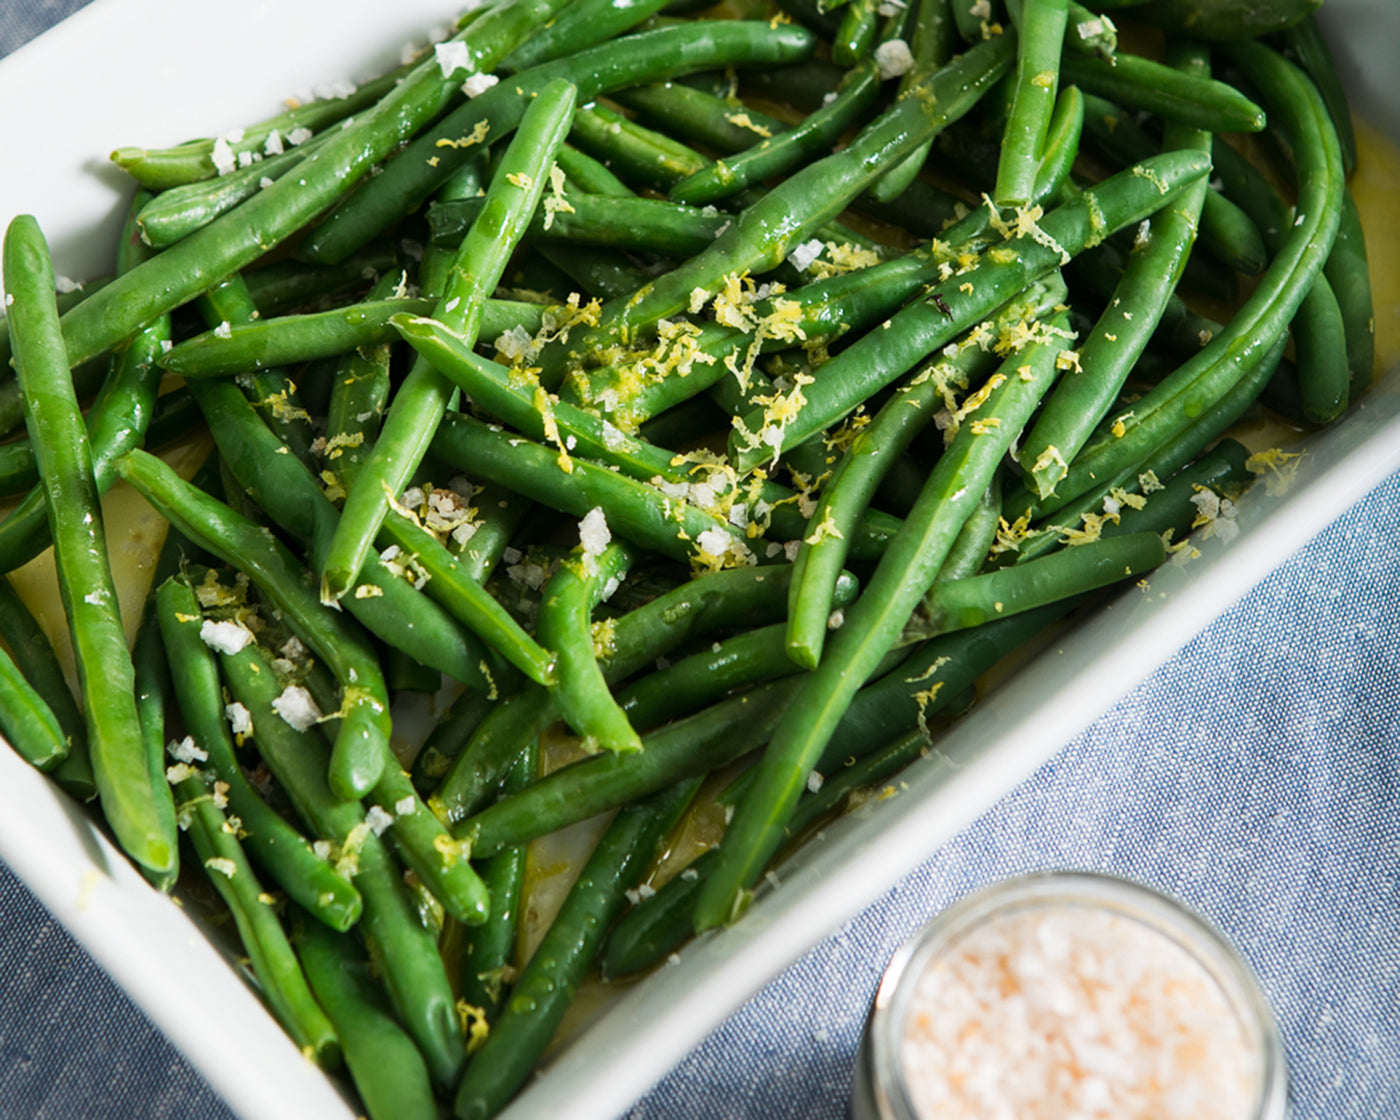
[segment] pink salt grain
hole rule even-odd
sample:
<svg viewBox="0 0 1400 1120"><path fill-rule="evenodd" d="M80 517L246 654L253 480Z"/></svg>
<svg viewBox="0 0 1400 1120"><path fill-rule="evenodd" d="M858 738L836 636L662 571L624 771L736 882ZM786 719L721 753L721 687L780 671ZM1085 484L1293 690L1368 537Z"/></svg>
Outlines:
<svg viewBox="0 0 1400 1120"><path fill-rule="evenodd" d="M1258 1058L1234 1009L1206 969L1173 939L1130 918L1087 907L1055 905L1001 913L969 929L929 962L912 992L901 1044L905 1083L915 1114L923 1120L1108 1120L1176 1120L1235 1120L1252 1115L1259 1081Z"/></svg>

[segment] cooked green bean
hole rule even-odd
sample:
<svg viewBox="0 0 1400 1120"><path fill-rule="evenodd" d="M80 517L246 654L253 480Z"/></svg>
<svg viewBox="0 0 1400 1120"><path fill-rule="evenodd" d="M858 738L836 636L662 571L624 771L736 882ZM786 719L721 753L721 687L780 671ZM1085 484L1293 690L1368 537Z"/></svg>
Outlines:
<svg viewBox="0 0 1400 1120"><path fill-rule="evenodd" d="M496 1114L528 1076L544 1050L594 958L609 925L625 903L626 892L639 882L664 835L695 795L699 780L681 783L619 813L584 866L561 909L516 984L505 1009L469 1065L455 1096L454 1113L461 1120L478 1120Z"/></svg>
<svg viewBox="0 0 1400 1120"><path fill-rule="evenodd" d="M242 823L244 848L283 891L320 921L343 932L357 921L363 905L358 891L311 848L310 843L277 813L250 784L235 755L232 731L227 717L216 655L201 635L205 621L194 589L181 579L169 579L156 588L157 615L176 688L175 693L183 723L196 748L207 756L204 761L214 778L223 785L230 809Z"/></svg>
<svg viewBox="0 0 1400 1120"><path fill-rule="evenodd" d="M330 774L331 787L342 797L353 800L372 789L384 773L390 753L388 697L374 653L363 633L348 619L322 605L304 581L302 564L270 533L183 482L169 467L145 452L133 451L117 462L117 470L181 532L219 558L238 567L298 631L298 636L315 650L334 671L341 687L340 722Z"/></svg>
<svg viewBox="0 0 1400 1120"><path fill-rule="evenodd" d="M276 912L274 899L263 890L238 838L239 824L221 811L219 794L197 769L177 764L171 777L179 800L178 814L209 881L230 911L260 991L287 1032L308 1058L327 1069L337 1068L341 1053L336 1031L314 997Z"/></svg>
<svg viewBox="0 0 1400 1120"><path fill-rule="evenodd" d="M192 299L220 279L246 267L323 212L382 159L441 111L457 92L460 83L445 73L434 56L420 63L379 102L309 157L296 175L283 178L96 293L63 316L64 337L72 363L80 363L120 342L141 324ZM471 34L456 37L467 46L467 70L487 70L562 5L562 0L510 0L492 7L471 25Z"/></svg>
<svg viewBox="0 0 1400 1120"><path fill-rule="evenodd" d="M436 300L407 297L369 301L321 312L251 320L208 331L181 341L161 357L160 364L165 370L187 377L226 376L340 355L397 338L387 320L396 313L430 314ZM533 334L541 329L545 309L536 304L490 299L483 306L481 335L489 340L518 326Z"/></svg>
<svg viewBox="0 0 1400 1120"><path fill-rule="evenodd" d="M450 326L470 346L480 330L482 305L499 280L513 250L545 190L553 160L571 121L577 90L562 80L545 85L528 105L487 193L485 206L457 252L434 311L434 317ZM353 587L388 508L388 498L399 494L422 458L451 397L451 384L427 362L418 360L393 399L382 431L349 494L321 565L322 599L337 601Z"/></svg>
<svg viewBox="0 0 1400 1120"><path fill-rule="evenodd" d="M842 418L860 402L1034 282L1106 236L1157 211L1205 174L1209 162L1198 152L1170 152L1119 173L1045 215L1031 235L1010 237L1006 246L988 251L970 268L937 285L928 296L905 307L880 328L871 331L823 365L815 382L801 388L799 407L782 411L781 423L773 423L768 409L754 410L730 436L730 460L743 469L750 468L803 441Z"/></svg>
<svg viewBox="0 0 1400 1120"><path fill-rule="evenodd" d="M1001 206L1023 206L1031 201L1042 150L1058 91L1061 48L1067 19L1066 0L1026 0L1018 25L1018 46L1016 76L1012 88L1012 99L1003 138L993 199Z"/></svg>
<svg viewBox="0 0 1400 1120"><path fill-rule="evenodd" d="M312 989L336 1031L346 1066L371 1120L438 1120L439 1115L427 1066L418 1048L397 1021L373 975L371 964L349 936L331 931L314 922L302 922L294 927L295 946Z"/></svg>
<svg viewBox="0 0 1400 1120"><path fill-rule="evenodd" d="M480 1011L488 1024L498 1016L510 987L511 963L515 956L516 937L526 896L524 892L528 851L525 845L504 849L489 859L483 873L491 899L491 914L485 923L465 931L462 946L461 998ZM536 777L538 765L538 741L526 746L511 766L502 785L502 796L508 796L528 786Z"/></svg>
<svg viewBox="0 0 1400 1120"><path fill-rule="evenodd" d="M1066 338L1063 314L1044 326L1037 340L1007 361L1005 371L998 370L936 466L902 530L881 559L869 584L831 639L827 652L781 721L759 765L759 773L726 832L717 866L697 903L696 928L709 928L732 920L744 908L746 895L780 842L782 831L811 770L850 699L895 642L913 607L934 579L963 522L985 490L998 463L1055 377L1057 360Z"/></svg>
<svg viewBox="0 0 1400 1120"><path fill-rule="evenodd" d="M641 740L610 692L597 659L590 613L625 576L634 558L631 550L621 543L609 543L610 533L598 510L589 512L580 526L581 545L562 563L543 589L537 624L539 637L557 652L558 682L554 695L563 718L581 737L587 750L626 753L641 750Z"/></svg>
<svg viewBox="0 0 1400 1120"><path fill-rule="evenodd" d="M151 782L136 709L132 663L119 618L89 440L73 390L54 297L53 271L45 241L34 218L22 215L11 222L4 240L4 276L16 370L26 403L26 422L37 457L60 580L60 589L77 662L91 760L104 814L122 847L142 869L159 881L173 874L177 864L177 839L162 808L171 804L168 786Z"/></svg>
<svg viewBox="0 0 1400 1120"><path fill-rule="evenodd" d="M462 1033L445 967L437 952L434 935L418 920L400 870L357 803L340 800L326 783L327 761L325 750L311 734L297 731L273 711L272 702L282 688L271 665L254 643L237 653L221 655L221 663L234 697L250 711L259 753L300 815L316 834L339 848L331 850L363 896L364 910L357 928L366 941L400 1019L417 1044L440 1091L449 1091L459 1077L464 1059Z"/></svg>

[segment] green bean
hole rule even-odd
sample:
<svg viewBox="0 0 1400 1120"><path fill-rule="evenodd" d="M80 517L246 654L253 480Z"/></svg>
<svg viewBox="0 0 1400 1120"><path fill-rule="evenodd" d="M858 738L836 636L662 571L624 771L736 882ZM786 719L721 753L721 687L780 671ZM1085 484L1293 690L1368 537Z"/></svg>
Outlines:
<svg viewBox="0 0 1400 1120"><path fill-rule="evenodd" d="M561 197L564 208L536 213L529 223L527 235L531 240L550 239L612 247L624 250L653 251L681 256L693 255L707 247L730 218L717 212L708 213L693 207L648 198L613 198L569 192ZM481 199L434 205L429 212L434 237L446 244L456 243L482 208Z"/></svg>
<svg viewBox="0 0 1400 1120"><path fill-rule="evenodd" d="M388 272L402 274L396 245L385 239L370 244L338 265L324 266L284 259L250 268L243 273L245 283L261 316L270 318L326 298L342 296L348 289L362 290Z"/></svg>
<svg viewBox="0 0 1400 1120"><path fill-rule="evenodd" d="M185 377L227 376L332 357L397 338L387 320L396 313L429 314L436 301L428 298L386 298L315 313L249 320L184 339L160 358L162 368ZM491 339L518 326L534 334L541 328L544 309L537 305L492 299L483 306L481 334Z"/></svg>
<svg viewBox="0 0 1400 1120"><path fill-rule="evenodd" d="M1347 341L1347 325L1336 297L1323 272L1317 276L1293 320L1292 331L1302 414L1308 422L1319 425L1330 423L1344 411L1348 403L1351 374Z"/></svg>
<svg viewBox="0 0 1400 1120"><path fill-rule="evenodd" d="M937 581L962 579L976 575L982 568L995 544L1000 527L1004 468L995 474L991 483L964 523L938 573Z"/></svg>
<svg viewBox="0 0 1400 1120"><path fill-rule="evenodd" d="M1346 175L1350 177L1356 166L1357 152L1354 128L1346 95L1331 52L1314 15L1309 15L1278 33L1278 41L1286 57L1293 61L1312 79L1328 108L1330 118L1337 132Z"/></svg>
<svg viewBox="0 0 1400 1120"><path fill-rule="evenodd" d="M1027 205L1032 197L1043 145L1046 138L1058 88L1061 48L1067 20L1066 0L1028 0L1019 20L1017 67L1008 119L1003 133L1002 146L993 198L1001 206Z"/></svg>
<svg viewBox="0 0 1400 1120"><path fill-rule="evenodd" d="M570 55L605 42L644 23L664 6L663 0L641 0L635 4L619 5L609 0L585 0L585 3L568 3L550 23L515 48L501 64L501 71L511 74Z"/></svg>
<svg viewBox="0 0 1400 1120"><path fill-rule="evenodd" d="M214 179L203 179L165 189L143 207L137 221L144 241L156 249L166 248L255 195L269 183L295 170L317 146L313 141L306 146L281 153Z"/></svg>
<svg viewBox="0 0 1400 1120"><path fill-rule="evenodd" d="M433 56L420 63L377 104L308 157L297 174L282 179L94 294L63 317L64 336L71 362L79 363L116 344L145 322L192 299L218 281L252 263L323 212L376 164L438 113L457 94L459 82L446 74ZM471 26L471 35L457 37L466 44L470 69L487 70L561 5L562 0L512 0L493 7Z"/></svg>
<svg viewBox="0 0 1400 1120"><path fill-rule="evenodd" d="M480 328L482 304L494 289L525 226L543 194L553 158L567 130L575 102L576 88L562 81L544 86L526 109L488 192L485 206L458 251L433 316L461 335L468 346L473 343ZM451 395L451 384L427 362L418 360L394 397L381 434L347 497L340 520L324 555L321 575L323 600L336 601L352 588L387 512L387 496L398 494L420 462Z"/></svg>
<svg viewBox="0 0 1400 1120"><path fill-rule="evenodd" d="M1118 54L1112 63L1076 54L1068 54L1062 59L1061 76L1063 81L1129 108L1143 109L1186 126L1212 132L1260 132L1266 123L1265 111L1235 88L1213 79L1190 76L1137 55Z"/></svg>
<svg viewBox="0 0 1400 1120"><path fill-rule="evenodd" d="M477 727L494 708L498 699L481 692L464 691L439 718L423 743L412 764L412 778L421 796L429 797L441 782ZM492 913L497 911L493 904Z"/></svg>
<svg viewBox="0 0 1400 1120"><path fill-rule="evenodd" d="M984 253L976 265L940 283L926 298L912 303L889 320L889 326L872 330L821 367L817 381L800 389L805 403L780 425L770 424L767 410L750 413L730 437L730 460L742 470L751 467L799 443L846 415L855 405L982 318L1032 282L1111 233L1158 210L1205 174L1209 162L1196 152L1170 152L1121 172L1041 218L1035 236L1009 238L1007 244Z"/></svg>
<svg viewBox="0 0 1400 1120"><path fill-rule="evenodd" d="M172 768L180 819L210 882L231 913L261 995L266 999L273 1013L306 1057L328 1070L338 1067L341 1053L336 1031L315 999L275 911L273 898L264 892L237 836L240 824L226 816L219 806L219 795L200 772L187 766Z"/></svg>
<svg viewBox="0 0 1400 1120"><path fill-rule="evenodd" d="M509 986L508 976L515 953L516 937L524 895L528 851L525 845L504 849L489 859L484 874L492 902L492 912L486 923L465 931L462 948L461 998L478 1010L488 1023L496 1019L504 1005ZM538 745L537 740L520 753L508 772L502 786L502 796L508 796L524 788L535 778L538 766Z"/></svg>
<svg viewBox="0 0 1400 1120"><path fill-rule="evenodd" d="M1184 476L1214 486L1210 479L1195 479L1191 472L1200 469L1195 461L1229 429L1260 396L1275 372L1287 338L1280 336L1266 354L1227 394L1144 460L1114 475L1038 523L1032 531L1038 535L1019 550L1018 561L1033 559L1071 537L1082 521L1088 533L1097 523L1099 532L1115 533L1149 520L1143 513L1126 506L1122 494L1149 490L1155 478L1170 477L1169 490ZM1172 499L1164 496L1162 501L1148 501L1145 510L1155 518L1157 510L1172 510ZM1197 513L1193 506L1184 523L1169 525L1177 536L1184 536ZM1156 520L1140 527L1156 527Z"/></svg>
<svg viewBox="0 0 1400 1120"><path fill-rule="evenodd" d="M784 647L784 625L775 624L737 634L631 683L617 695L618 703L634 726L644 731L652 730L669 720L720 702L732 691L792 674L798 669L787 656Z"/></svg>
<svg viewBox="0 0 1400 1120"><path fill-rule="evenodd" d="M1365 241L1358 211L1351 191L1344 193L1338 229L1332 252L1324 266L1324 274L1339 304L1345 323L1347 361L1350 372L1350 394L1354 399L1370 385L1375 358L1375 338L1374 307Z"/></svg>
<svg viewBox="0 0 1400 1120"><path fill-rule="evenodd" d="M633 197L633 192L601 162L571 145L564 144L556 155L556 163L564 172L569 181L585 192L612 197Z"/></svg>
<svg viewBox="0 0 1400 1120"><path fill-rule="evenodd" d="M352 485L378 433L391 390L390 367L392 356L391 338L361 345L344 353L337 362L327 407L323 461L344 490ZM386 294L384 290L389 287L389 277L380 279L370 298Z"/></svg>
<svg viewBox="0 0 1400 1120"><path fill-rule="evenodd" d="M980 380L997 363L993 354L979 345L976 336L959 344L955 355L945 355L897 390L868 426L858 431L823 490L811 520L814 530L804 539L794 562L794 576L789 593L788 652L795 663L810 670L819 663L829 624L831 592L847 557L846 539L855 517L869 502L885 471L906 452L910 443L956 389ZM989 324L988 334L1036 312L1018 304L1013 313L1004 313L997 324Z"/></svg>
<svg viewBox="0 0 1400 1120"><path fill-rule="evenodd" d="M646 734L641 751L632 754L606 753L583 758L540 778L522 791L504 798L465 821L455 832L480 856L487 857L514 846L726 766L764 744L800 685L798 678L756 684L752 689Z"/></svg>
<svg viewBox="0 0 1400 1120"><path fill-rule="evenodd" d="M133 451L118 461L117 470L181 532L219 558L243 571L334 672L342 690L340 720L329 780L339 796L352 800L371 790L384 773L390 755L388 697L373 650L361 631L338 613L323 606L303 580L303 567L271 534L180 480L171 469L145 452Z"/></svg>
<svg viewBox="0 0 1400 1120"><path fill-rule="evenodd" d="M832 145L849 127L865 118L873 108L879 96L880 84L878 67L872 61L861 63L849 70L836 88L833 100L809 115L797 126L766 139L735 156L724 159L693 173L670 188L669 195L675 201L694 204L711 202L734 195L749 186L775 175L784 174L821 151L829 151Z"/></svg>
<svg viewBox="0 0 1400 1120"><path fill-rule="evenodd" d="M1068 5L1066 34L1064 42L1067 49L1093 56L1109 62L1115 61L1118 43L1117 28L1111 19L1101 11L1095 11L1071 0Z"/></svg>
<svg viewBox="0 0 1400 1120"><path fill-rule="evenodd" d="M271 704L281 687L269 662L252 643L238 653L220 657L233 696L251 712L259 753L300 815L316 834L329 840L340 849L335 854L363 896L364 911L358 927L369 946L390 997L404 1025L417 1044L439 1089L448 1090L455 1084L463 1064L463 1042L450 985L432 933L417 918L398 867L356 803L340 800L327 785L325 751L313 735L296 731L272 711Z"/></svg>
<svg viewBox="0 0 1400 1120"><path fill-rule="evenodd" d="M52 267L42 233L33 217L21 216L11 222L4 239L4 273L16 370L25 399L29 434L37 456L59 574L59 583L77 663L92 765L104 813L120 845L142 869L158 879L175 871L178 844L160 809L171 798L168 787L150 782L135 703L132 665L121 624L112 605L116 603L89 440L69 377L70 364L58 325Z"/></svg>
<svg viewBox="0 0 1400 1120"><path fill-rule="evenodd" d="M1169 298L1183 272L1209 188L1204 178L1192 186L1171 206L1158 212L1136 244L1110 302L1079 349L1079 369L1054 389L1024 444L1025 460L1030 466L1027 476L1040 498L1052 494L1074 458L1112 406L1136 361L1147 346ZM1210 134L1169 125L1165 142L1168 148L1209 153Z"/></svg>
<svg viewBox="0 0 1400 1120"><path fill-rule="evenodd" d="M725 570L703 575L618 618L601 668L609 684L620 682L686 641L737 626L776 622L785 614L790 565ZM484 805L522 744L531 740L559 716L552 699L543 689L528 688L500 705L483 720L457 758L433 797L432 805L447 821L457 824ZM848 578L838 588L838 599L854 597L854 581Z"/></svg>
<svg viewBox="0 0 1400 1120"><path fill-rule="evenodd" d="M1234 62L1267 84L1285 128L1291 132L1298 161L1300 223L1290 228L1259 284L1226 327L1194 358L1189 360L1142 398L1123 420L1124 436L1111 432L1090 441L1072 465L1053 498L1032 503L1020 498L1008 501L1010 515L1017 516L1034 505L1040 514L1050 513L1104 480L1130 469L1182 423L1206 411L1271 350L1325 262L1335 236L1344 188L1339 148L1320 98L1301 73L1266 48L1234 43L1226 49Z"/></svg>
<svg viewBox="0 0 1400 1120"><path fill-rule="evenodd" d="M1002 21L1005 17L1003 0L993 0L989 3L981 3L977 0L952 0L952 8L955 24L964 42L973 43L983 41L1001 33L1003 28Z"/></svg>
<svg viewBox="0 0 1400 1120"><path fill-rule="evenodd" d="M23 677L58 721L64 740L64 757L53 773L56 782L79 801L91 801L97 794L87 748L85 723L48 637L6 577L0 577L0 636Z"/></svg>
<svg viewBox="0 0 1400 1120"><path fill-rule="evenodd" d="M582 739L586 750L627 753L641 750L641 741L609 690L597 658L591 620L592 610L625 576L635 557L631 550L618 542L601 547L596 538L608 533L605 522L599 522L591 511L580 528L581 544L559 567L543 589L537 625L540 638L555 650L558 658L558 685L553 696L565 720Z"/></svg>
<svg viewBox="0 0 1400 1120"><path fill-rule="evenodd" d="M832 56L834 61L843 66L854 66L865 60L870 54L874 46L878 27L877 3L873 0L847 0L835 37L832 41Z"/></svg>
<svg viewBox="0 0 1400 1120"><path fill-rule="evenodd" d="M181 717L195 747L204 752L209 772L224 786L229 808L241 821L246 851L290 897L326 925L344 932L358 920L363 905L358 891L312 850L310 843L267 804L250 784L238 762L226 713L216 655L200 636L205 622L194 589L181 579L169 579L156 587L157 615L173 678Z"/></svg>
<svg viewBox="0 0 1400 1120"><path fill-rule="evenodd" d="M732 550L742 557L748 550L739 531L723 520L685 502L657 501L655 488L581 459L570 459L571 471L560 469L560 452L459 414L448 414L432 439L432 450L439 458L459 470L512 489L544 505L580 519L595 507L602 508L612 532L623 539L683 562L705 554L717 559Z"/></svg>
<svg viewBox="0 0 1400 1120"><path fill-rule="evenodd" d="M105 494L113 482L112 460L129 448L141 444L155 408L161 372L155 362L170 339L170 317L160 315L117 348L85 422L97 494ZM43 552L51 542L43 487L35 486L0 525L0 568L11 571ZM118 272L125 275L149 255L138 240L129 217L140 208L146 193L138 192L130 207L119 250ZM76 376L71 382L75 395L78 387Z"/></svg>
<svg viewBox="0 0 1400 1120"><path fill-rule="evenodd" d="M252 126L237 130L224 139L231 158L237 159L243 152L260 157L292 141L291 134L299 128L318 132L372 106L393 89L396 83L409 72L406 66L364 83L347 95L323 98L293 108ZM167 149L119 148L111 153L111 160L149 189L164 191L188 183L208 180L221 173L212 158L218 140L198 140ZM275 132L278 138L269 144Z"/></svg>
<svg viewBox="0 0 1400 1120"><path fill-rule="evenodd" d="M691 148L666 134L647 128L603 104L594 104L580 109L576 115L570 139L581 150L602 162L634 193L643 189L668 190L673 184L709 165L709 160Z"/></svg>
<svg viewBox="0 0 1400 1120"><path fill-rule="evenodd" d="M229 471L269 517L296 539L307 543L313 568L319 563L336 522L336 508L299 458L279 450L283 446L231 383L210 381L190 382ZM480 667L487 654L485 648L439 605L429 600L377 554L369 559L362 579L365 586L375 589L347 598L344 608L361 624L387 642L408 652L417 660L472 686L483 687L486 683Z"/></svg>
<svg viewBox="0 0 1400 1120"><path fill-rule="evenodd" d="M1202 208L1198 232L1199 244L1218 260L1232 268L1250 275L1259 274L1267 264L1268 255L1258 222L1261 216L1259 211L1247 212L1220 191L1212 189L1206 196ZM1154 154L1159 148L1129 114L1109 101L1089 94L1086 98L1086 128L1090 145L1121 165L1131 163Z"/></svg>
<svg viewBox="0 0 1400 1120"><path fill-rule="evenodd" d="M1216 0L1152 0L1131 13L1134 18L1177 33L1211 41L1231 42L1284 30L1304 17L1317 7L1316 0L1264 0L1260 3L1241 4Z"/></svg>
<svg viewBox="0 0 1400 1120"><path fill-rule="evenodd" d="M326 219L302 246L301 253L313 261L334 262L420 205L470 153L473 138L482 125L493 141L514 129L530 99L552 81L567 80L576 86L580 105L612 89L720 65L762 65L794 60L809 54L815 45L810 35L790 27L769 28L767 24L744 21L698 21L688 25L642 32L523 72L454 110L421 136Z"/></svg>
<svg viewBox="0 0 1400 1120"><path fill-rule="evenodd" d="M425 1059L389 1009L369 966L351 939L310 921L295 925L294 942L307 978L339 1037L344 1061L371 1120L437 1120L439 1115Z"/></svg>
<svg viewBox="0 0 1400 1120"><path fill-rule="evenodd" d="M1166 556L1160 536L1150 531L1110 537L1063 550L1017 566L959 579L940 580L932 586L906 626L903 640L923 640L945 633L979 626L994 618L1011 615L1090 592L1130 577L1144 574L1162 563Z"/></svg>
<svg viewBox="0 0 1400 1120"><path fill-rule="evenodd" d="M486 590L467 565L454 556L434 534L400 509L395 509L382 526L380 536L387 539L427 576L426 593L511 664L536 683L551 686L556 682L555 655L530 636ZM487 670L479 666L479 672L489 678Z"/></svg>
<svg viewBox="0 0 1400 1120"><path fill-rule="evenodd" d="M40 770L54 770L67 756L69 747L67 738L54 713L41 696L29 683L8 653L0 649L0 728L10 746L29 763Z"/></svg>
<svg viewBox="0 0 1400 1120"><path fill-rule="evenodd" d="M900 77L899 89L901 93L913 84L921 70L943 64L954 54L957 31L951 8L951 0L919 0L910 47L914 66ZM870 186L869 197L880 204L892 203L907 191L925 165L933 144L930 139Z"/></svg>
<svg viewBox="0 0 1400 1120"><path fill-rule="evenodd" d="M660 842L697 791L699 781L691 779L619 812L584 866L555 919L518 980L505 1009L471 1062L457 1090L453 1113L461 1120L478 1120L499 1111L528 1076L549 1041L596 954L608 927L625 903L626 892L639 882Z"/></svg>
<svg viewBox="0 0 1400 1120"><path fill-rule="evenodd" d="M860 133L847 148L803 168L742 213L708 250L643 288L625 301L605 305L602 322L580 340L585 353L615 341L624 342L690 303L697 288L711 293L721 287L724 277L774 267L805 237L831 219L881 172L922 141L968 111L1010 63L1011 39L1003 38L974 47L914 87L909 94Z"/></svg>
<svg viewBox="0 0 1400 1120"><path fill-rule="evenodd" d="M930 475L913 511L881 560L863 594L846 614L818 668L808 675L763 756L753 786L737 808L721 847L721 857L697 904L696 928L709 928L733 919L744 906L744 891L752 887L777 846L797 798L851 697L895 642L909 612L935 578L963 522L990 482L993 472L1055 376L1065 320L1063 314L1049 324L1040 339L1011 357L994 378Z"/></svg>
<svg viewBox="0 0 1400 1120"><path fill-rule="evenodd" d="M638 113L652 126L663 129L691 144L722 153L742 151L769 137L788 131L792 126L740 101L678 82L667 81L620 90L611 95L611 100Z"/></svg>

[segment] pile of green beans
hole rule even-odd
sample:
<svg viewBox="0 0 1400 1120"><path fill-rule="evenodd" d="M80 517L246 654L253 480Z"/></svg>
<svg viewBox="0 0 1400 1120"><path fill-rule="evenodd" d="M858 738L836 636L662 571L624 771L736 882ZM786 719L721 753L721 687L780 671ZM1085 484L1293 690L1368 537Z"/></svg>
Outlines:
<svg viewBox="0 0 1400 1120"><path fill-rule="evenodd" d="M771 867L803 834L915 762L996 664L1196 546L1192 530L1227 537L1230 502L1279 456L1253 455L1229 433L1267 408L1295 427L1330 423L1368 386L1375 357L1365 245L1347 180L1358 159L1346 105L1306 0L1013 0L1003 3L739 0L722 13L659 0L496 0L461 17L453 37L351 95L250 124L235 139L112 153L138 182L112 276L57 299L43 232L24 215L5 234L1 396L28 431L0 449L0 472L19 503L0 523L0 571L12 572L52 545L80 686L74 694L30 605L0 578L0 730L22 756L85 801L158 890L172 890L183 861L209 874L270 1008L311 1060L346 1072L374 1120L494 1116L529 1078L581 983L646 970L704 930L739 920ZM121 628L100 496L120 477L170 525L132 648ZM529 929L532 841L593 817L600 827L555 918ZM213 448L193 478L160 451L182 437ZM724 809L723 839L662 852Z"/></svg>

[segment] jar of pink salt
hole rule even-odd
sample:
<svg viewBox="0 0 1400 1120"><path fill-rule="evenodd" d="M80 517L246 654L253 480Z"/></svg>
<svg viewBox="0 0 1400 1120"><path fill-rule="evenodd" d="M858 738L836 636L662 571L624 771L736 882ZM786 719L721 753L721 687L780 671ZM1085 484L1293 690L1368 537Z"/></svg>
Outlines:
<svg viewBox="0 0 1400 1120"><path fill-rule="evenodd" d="M858 1059L851 1113L854 1120L1277 1120L1285 1115L1286 1081L1282 1043L1262 993L1246 965L1218 933L1178 903L1126 880L1091 874L1051 873L1010 880L968 897L938 916L895 954L874 1001Z"/></svg>

